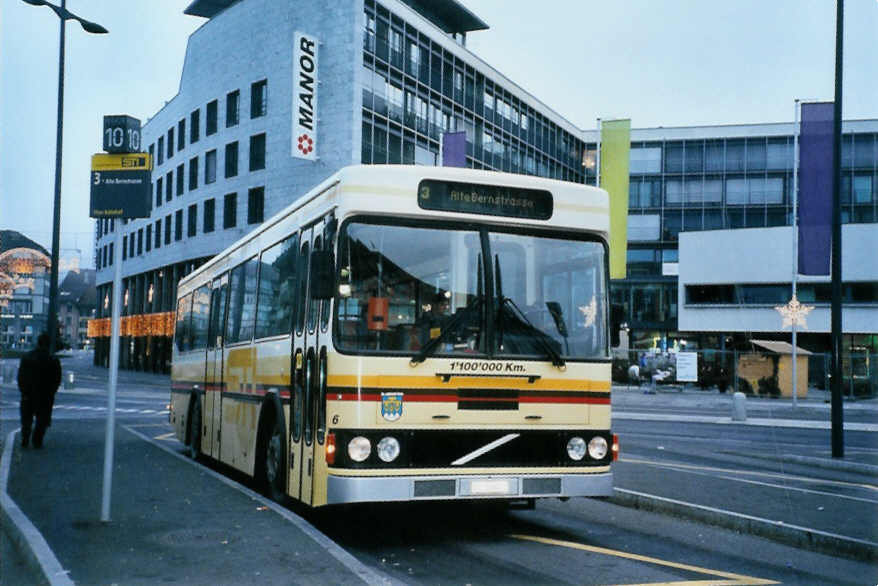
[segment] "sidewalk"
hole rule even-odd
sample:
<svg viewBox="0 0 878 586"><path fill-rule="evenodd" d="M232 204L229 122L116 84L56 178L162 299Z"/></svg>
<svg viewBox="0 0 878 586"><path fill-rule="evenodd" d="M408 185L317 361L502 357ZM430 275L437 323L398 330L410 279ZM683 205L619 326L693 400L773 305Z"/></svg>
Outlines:
<svg viewBox="0 0 878 586"><path fill-rule="evenodd" d="M104 426L86 421L54 421L43 450L22 449L17 434L7 434L4 443L14 436L14 445L5 446L4 457L10 459L8 494L44 538L66 575L50 576L50 583L85 583L150 584L167 581L189 584L224 584L244 582L346 584L379 582L383 580L298 516L246 489L236 488L232 482L169 451L162 450L127 428L117 427L115 447L111 522L100 523L103 473ZM4 514L4 531L16 530L6 526L9 518Z"/></svg>

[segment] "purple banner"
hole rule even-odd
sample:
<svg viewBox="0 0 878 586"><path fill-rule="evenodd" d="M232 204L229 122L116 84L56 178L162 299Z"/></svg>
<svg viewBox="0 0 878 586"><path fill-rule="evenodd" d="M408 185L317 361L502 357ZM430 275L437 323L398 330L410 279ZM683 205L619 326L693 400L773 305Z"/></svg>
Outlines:
<svg viewBox="0 0 878 586"><path fill-rule="evenodd" d="M466 135L464 131L458 132L449 132L443 134L442 158L442 166L462 167L466 167Z"/></svg>
<svg viewBox="0 0 878 586"><path fill-rule="evenodd" d="M798 215L799 221L798 244L798 271L804 275L830 275L831 229L833 186L833 134L834 106L832 102L802 103L801 108L801 130L799 142L800 153Z"/></svg>

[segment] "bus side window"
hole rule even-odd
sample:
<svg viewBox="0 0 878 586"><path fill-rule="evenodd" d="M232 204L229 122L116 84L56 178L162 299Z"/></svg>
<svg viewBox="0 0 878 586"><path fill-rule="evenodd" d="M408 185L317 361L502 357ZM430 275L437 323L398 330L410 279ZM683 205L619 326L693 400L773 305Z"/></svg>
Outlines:
<svg viewBox="0 0 878 586"><path fill-rule="evenodd" d="M181 352L189 349L189 335L192 300L192 294L190 293L178 300L176 316L175 335L174 337L177 350Z"/></svg>
<svg viewBox="0 0 878 586"><path fill-rule="evenodd" d="M210 295L208 286L204 285L196 290L193 296L192 319L191 325L192 349L202 350L206 348L208 339L208 329L209 303Z"/></svg>
<svg viewBox="0 0 878 586"><path fill-rule="evenodd" d="M260 338L289 333L292 326L292 316L295 306L297 239L293 236L274 245L262 253L260 261L256 330L256 339Z"/></svg>

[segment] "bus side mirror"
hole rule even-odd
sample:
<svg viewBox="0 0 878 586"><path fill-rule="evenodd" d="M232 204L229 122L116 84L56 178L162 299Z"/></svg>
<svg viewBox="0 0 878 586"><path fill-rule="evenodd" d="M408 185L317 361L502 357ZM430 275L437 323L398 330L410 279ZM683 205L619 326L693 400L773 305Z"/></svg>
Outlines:
<svg viewBox="0 0 878 586"><path fill-rule="evenodd" d="M310 268L310 280L311 298L320 300L333 298L335 290L335 279L334 254L330 251L317 250L311 253Z"/></svg>
<svg viewBox="0 0 878 586"><path fill-rule="evenodd" d="M610 334L611 348L617 348L620 344L620 329L625 319L624 305L616 303L610 305Z"/></svg>

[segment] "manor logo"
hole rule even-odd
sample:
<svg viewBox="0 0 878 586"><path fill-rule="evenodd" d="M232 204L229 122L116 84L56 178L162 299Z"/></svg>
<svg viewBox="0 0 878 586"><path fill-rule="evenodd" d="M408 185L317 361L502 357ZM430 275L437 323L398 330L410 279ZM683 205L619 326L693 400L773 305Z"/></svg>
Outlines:
<svg viewBox="0 0 878 586"><path fill-rule="evenodd" d="M312 161L317 160L317 154L318 136L316 131L317 123L318 55L319 41L314 37L297 31L294 36L294 56L293 79L292 112L292 156Z"/></svg>

